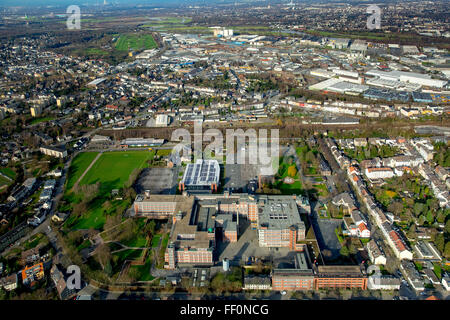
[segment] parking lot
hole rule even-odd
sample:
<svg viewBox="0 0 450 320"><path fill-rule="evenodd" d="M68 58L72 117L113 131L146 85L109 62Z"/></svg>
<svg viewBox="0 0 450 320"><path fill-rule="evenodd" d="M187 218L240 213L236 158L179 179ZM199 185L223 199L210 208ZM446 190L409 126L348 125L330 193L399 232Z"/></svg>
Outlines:
<svg viewBox="0 0 450 320"><path fill-rule="evenodd" d="M226 190L228 189L238 191L236 190L242 189L243 192L246 192L247 185L250 180L257 179L259 171L259 166L251 164L225 164L225 178L224 189Z"/></svg>
<svg viewBox="0 0 450 320"><path fill-rule="evenodd" d="M341 245L335 233L335 229L342 224L342 220L328 219L319 219L315 210L313 216L311 220L322 255L325 260L332 260L339 257L340 253ZM330 255L328 256L324 254L324 250L330 250Z"/></svg>
<svg viewBox="0 0 450 320"><path fill-rule="evenodd" d="M176 194L177 181L178 169L176 168L145 168L139 177L136 183L136 189L137 193L141 193L146 190L150 190L154 194Z"/></svg>

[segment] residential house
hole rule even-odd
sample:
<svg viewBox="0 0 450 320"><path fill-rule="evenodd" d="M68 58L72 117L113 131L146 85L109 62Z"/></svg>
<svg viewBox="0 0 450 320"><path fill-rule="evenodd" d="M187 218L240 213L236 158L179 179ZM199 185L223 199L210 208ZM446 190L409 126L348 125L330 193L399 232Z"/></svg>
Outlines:
<svg viewBox="0 0 450 320"><path fill-rule="evenodd" d="M15 273L3 278L0 278L0 288L2 288L7 291L11 291L16 289L18 285L18 278L16 273Z"/></svg>

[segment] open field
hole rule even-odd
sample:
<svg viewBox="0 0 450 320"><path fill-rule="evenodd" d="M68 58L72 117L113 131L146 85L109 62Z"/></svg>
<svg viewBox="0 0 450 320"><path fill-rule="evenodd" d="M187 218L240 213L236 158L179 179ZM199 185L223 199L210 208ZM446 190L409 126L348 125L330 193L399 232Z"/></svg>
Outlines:
<svg viewBox="0 0 450 320"><path fill-rule="evenodd" d="M144 27L181 27L191 22L192 20L191 18L183 17L158 17L154 18L151 18L149 22L141 26Z"/></svg>
<svg viewBox="0 0 450 320"><path fill-rule="evenodd" d="M88 48L83 52L87 55L101 55L99 56L105 55L109 55L110 53L104 50L97 48Z"/></svg>
<svg viewBox="0 0 450 320"><path fill-rule="evenodd" d="M95 158L97 156L98 152L85 152L78 154L72 162L70 168L69 167L68 181L66 186L66 190L69 191Z"/></svg>
<svg viewBox="0 0 450 320"><path fill-rule="evenodd" d="M153 153L146 151L127 151L125 152L111 152L103 153L101 156L83 178L81 181L80 185L93 184L100 182L102 185L101 192L109 192L113 189L122 188L128 180L131 173L136 169L141 169L145 167L146 163L153 155Z"/></svg>
<svg viewBox="0 0 450 320"><path fill-rule="evenodd" d="M115 48L120 51L127 51L131 49L134 50L143 50L152 49L158 47L156 42L151 34L145 34L143 35L120 35L120 36L115 45Z"/></svg>
<svg viewBox="0 0 450 320"><path fill-rule="evenodd" d="M50 121L55 119L55 117L53 117L47 116L49 117L45 117L37 118L33 119L30 123L32 125L44 122Z"/></svg>
<svg viewBox="0 0 450 320"><path fill-rule="evenodd" d="M85 185L94 184L100 182L101 186L96 198L89 203L87 212L79 217L71 216L66 222L66 226L73 230L94 228L93 229L101 230L106 220L106 215L116 214L119 212L123 212L131 205L130 200L110 200L111 207L107 210L103 207L104 203L108 200L113 189L122 189L128 181L131 174L134 170L145 168L147 160L154 156L154 152L142 151L127 151L125 152L111 152L103 153L83 178L79 185ZM72 204L82 201L84 195L71 193L66 194L65 198ZM86 169L92 160L89 161L84 158L80 160ZM85 169L76 171L79 178ZM139 240L137 244L143 243Z"/></svg>
<svg viewBox="0 0 450 320"><path fill-rule="evenodd" d="M1 168L0 169L0 173L1 173L6 176L14 180L15 179L17 174L12 169L5 167Z"/></svg>

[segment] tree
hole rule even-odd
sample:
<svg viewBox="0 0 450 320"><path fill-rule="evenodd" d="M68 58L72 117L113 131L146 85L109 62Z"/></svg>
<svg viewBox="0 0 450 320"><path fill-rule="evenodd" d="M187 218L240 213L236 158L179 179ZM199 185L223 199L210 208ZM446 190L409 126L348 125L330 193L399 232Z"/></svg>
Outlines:
<svg viewBox="0 0 450 320"><path fill-rule="evenodd" d="M297 169L295 165L291 165L290 167L289 165L288 171L288 175L293 178L295 177L297 173Z"/></svg>
<svg viewBox="0 0 450 320"><path fill-rule="evenodd" d="M423 209L423 204L419 202L416 202L414 205L413 210L414 208L414 212L416 216L416 217L420 215L422 213Z"/></svg>
<svg viewBox="0 0 450 320"><path fill-rule="evenodd" d="M340 250L340 254L343 256L348 257L350 252L349 253L349 249L345 246L343 246Z"/></svg>
<svg viewBox="0 0 450 320"><path fill-rule="evenodd" d="M311 163L313 163L315 159L314 153L312 151L308 151L306 154L305 158L306 162Z"/></svg>
<svg viewBox="0 0 450 320"><path fill-rule="evenodd" d="M86 202L83 201L83 202L76 204L75 205L73 209L73 214L76 216L80 216L82 215L88 211L88 207Z"/></svg>
<svg viewBox="0 0 450 320"><path fill-rule="evenodd" d="M106 201L103 205L102 207L105 209L103 210L110 211L112 207L112 205L110 201Z"/></svg>
<svg viewBox="0 0 450 320"><path fill-rule="evenodd" d="M444 212L442 211L444 210L440 210L437 216L437 222L440 223L444 223L445 221L446 216Z"/></svg>
<svg viewBox="0 0 450 320"><path fill-rule="evenodd" d="M409 229L407 233L408 237L411 238L415 239L416 237L416 225L413 223Z"/></svg>
<svg viewBox="0 0 450 320"><path fill-rule="evenodd" d="M432 224L434 221L434 216L432 212L433 211L428 211L427 216L426 214L426 218L429 224Z"/></svg>
<svg viewBox="0 0 450 320"><path fill-rule="evenodd" d="M107 265L111 259L111 254L109 246L107 244L103 244L98 247L96 255L98 261L102 266L105 269Z"/></svg>
<svg viewBox="0 0 450 320"><path fill-rule="evenodd" d="M147 225L147 232L151 233L153 235L155 231L156 227L156 224L154 220L151 220Z"/></svg>
<svg viewBox="0 0 450 320"><path fill-rule="evenodd" d="M419 225L423 225L425 221L426 220L424 215L420 215L419 220L418 218Z"/></svg>
<svg viewBox="0 0 450 320"><path fill-rule="evenodd" d="M445 246L444 255L446 258L450 258L450 241L448 241Z"/></svg>
<svg viewBox="0 0 450 320"><path fill-rule="evenodd" d="M440 252L444 252L444 247L445 243L444 236L442 233L436 235L435 240L434 242L436 246Z"/></svg>
<svg viewBox="0 0 450 320"><path fill-rule="evenodd" d="M447 221L445 225L445 232L448 234L450 234L450 219L448 220Z"/></svg>

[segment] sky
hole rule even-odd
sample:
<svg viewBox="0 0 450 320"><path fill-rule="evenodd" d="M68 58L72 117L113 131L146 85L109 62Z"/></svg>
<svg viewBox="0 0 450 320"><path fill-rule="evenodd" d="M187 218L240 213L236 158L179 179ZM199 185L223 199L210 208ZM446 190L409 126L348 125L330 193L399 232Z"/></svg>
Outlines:
<svg viewBox="0 0 450 320"><path fill-rule="evenodd" d="M58 6L80 5L87 4L94 5L103 3L103 0L0 0L0 6ZM193 3L194 2L198 3L203 2L211 2L211 0L199 0L195 1L191 0L107 0L108 4L112 2L122 4L140 4L157 5L180 2L185 3L189 2Z"/></svg>

